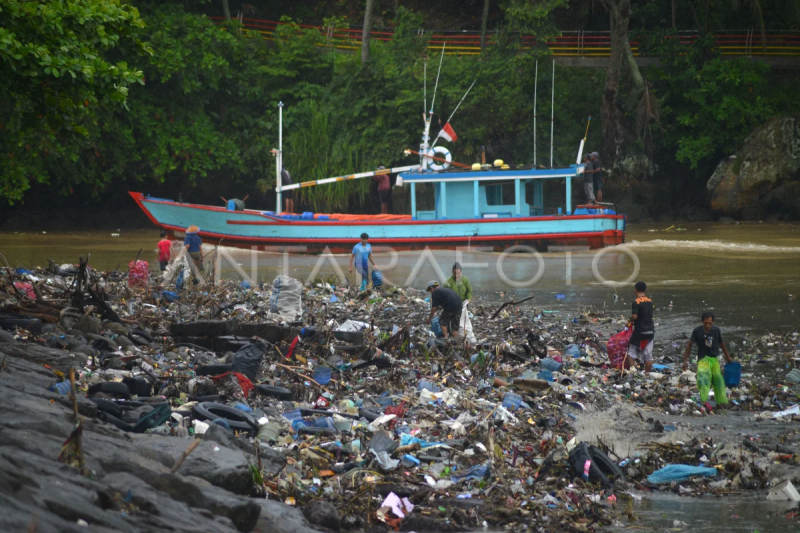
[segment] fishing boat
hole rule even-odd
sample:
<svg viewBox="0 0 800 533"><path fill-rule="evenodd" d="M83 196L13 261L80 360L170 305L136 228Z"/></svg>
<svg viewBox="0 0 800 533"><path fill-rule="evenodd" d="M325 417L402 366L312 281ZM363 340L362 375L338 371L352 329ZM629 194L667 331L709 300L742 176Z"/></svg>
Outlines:
<svg viewBox="0 0 800 533"><path fill-rule="evenodd" d="M419 164L293 184L276 187L277 203L275 211L243 209L232 200L225 206L197 205L130 192L131 196L155 225L174 234L182 234L189 225L197 225L203 241L267 251L290 251L294 253L349 253L362 233L367 233L373 247L390 247L395 250L451 249L460 248L499 251L533 249L546 252L556 249L594 249L621 244L625 238L626 216L616 213L612 205L572 205L572 179L582 180L583 165L579 164L585 141L581 140L576 164L558 168L510 168L501 161L494 165L456 166L448 149L435 143L441 138L452 139L447 133L450 121L460 105L453 112L434 143L430 146L430 133L436 89L429 112L423 118L425 123L419 151L405 150L408 155L419 155ZM315 213L289 214L281 212L281 198L284 191L376 176L397 175L394 194L409 194L410 214L392 215L319 214ZM564 180L566 203L553 214L544 214L544 184L545 180ZM282 104L279 104L279 148L272 151L276 158L276 176L282 176ZM430 195L425 202L432 209L418 209L418 196Z"/></svg>

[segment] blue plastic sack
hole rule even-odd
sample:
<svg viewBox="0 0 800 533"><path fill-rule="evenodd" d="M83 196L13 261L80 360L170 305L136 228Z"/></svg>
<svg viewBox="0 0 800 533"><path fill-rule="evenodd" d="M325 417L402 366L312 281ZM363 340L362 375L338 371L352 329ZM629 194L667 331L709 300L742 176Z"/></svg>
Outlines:
<svg viewBox="0 0 800 533"><path fill-rule="evenodd" d="M723 371L723 375L724 381L726 386L731 388L736 387L740 384L741 376L741 363L734 361L726 364Z"/></svg>
<svg viewBox="0 0 800 533"><path fill-rule="evenodd" d="M56 383L47 388L50 392L55 392L60 395L69 395L71 390L71 386L70 382L66 381L61 381L63 382Z"/></svg>
<svg viewBox="0 0 800 533"><path fill-rule="evenodd" d="M487 476L489 469L489 462L471 467L463 472L455 472L451 477L452 480L456 482L465 479L469 479L479 481Z"/></svg>
<svg viewBox="0 0 800 533"><path fill-rule="evenodd" d="M718 470L711 468L678 464L671 464L651 474L647 479L649 483L658 484L669 483L673 481L682 481L694 476L712 477L716 475Z"/></svg>
<svg viewBox="0 0 800 533"><path fill-rule="evenodd" d="M383 282L383 277L382 273L378 270L374 268L371 275L372 279L373 287L378 287L382 286Z"/></svg>
<svg viewBox="0 0 800 533"><path fill-rule="evenodd" d="M522 402L521 396L515 393L511 392L507 392L504 396L502 403L503 407L510 410L514 410L519 409Z"/></svg>
<svg viewBox="0 0 800 533"><path fill-rule="evenodd" d="M556 372L560 371L563 366L563 364L551 358L546 358L540 361L540 365L542 369L547 370L551 372Z"/></svg>
<svg viewBox="0 0 800 533"><path fill-rule="evenodd" d="M578 345L574 344L569 344L564 350L564 354L576 358L580 357L581 353L580 352L580 348Z"/></svg>
<svg viewBox="0 0 800 533"><path fill-rule="evenodd" d="M434 333L437 338L443 338L444 335L441 328L440 321L438 315L431 320L431 329Z"/></svg>
<svg viewBox="0 0 800 533"><path fill-rule="evenodd" d="M185 271L181 270L177 278L176 283L176 291L180 292L183 289L185 280L184 279L184 272Z"/></svg>
<svg viewBox="0 0 800 533"><path fill-rule="evenodd" d="M536 378L542 380L550 382L554 379L552 372L551 372L547 370L543 370L536 375Z"/></svg>

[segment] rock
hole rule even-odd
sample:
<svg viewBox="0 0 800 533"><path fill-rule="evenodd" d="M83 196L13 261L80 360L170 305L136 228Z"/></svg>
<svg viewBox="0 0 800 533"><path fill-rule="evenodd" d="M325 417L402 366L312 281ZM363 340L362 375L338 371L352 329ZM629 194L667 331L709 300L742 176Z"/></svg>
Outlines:
<svg viewBox="0 0 800 533"><path fill-rule="evenodd" d="M259 520L261 508L254 500L234 495L224 490L215 487L198 478L180 476L173 474L160 474L151 483L153 487L169 494L173 499L183 502L192 507L207 509L217 515L229 518L239 530L245 532L253 530Z"/></svg>
<svg viewBox="0 0 800 533"><path fill-rule="evenodd" d="M753 220L760 220L775 215L788 215L800 219L800 115L773 118L752 132L737 153L721 161L706 185L712 209L716 215Z"/></svg>
<svg viewBox="0 0 800 533"><path fill-rule="evenodd" d="M178 472L183 475L199 477L218 487L228 490L236 494L249 495L253 486L253 481L249 466L250 460L241 450L220 446L214 441L203 441L182 464ZM172 467L175 461L191 443L189 439L152 435L139 435L132 437L138 450L144 455L160 462L168 468Z"/></svg>
<svg viewBox="0 0 800 533"><path fill-rule="evenodd" d="M260 520L254 531L258 533L316 533L322 531L309 523L300 509L286 505L280 502L272 500L263 500L259 499L255 500L260 506L262 510Z"/></svg>
<svg viewBox="0 0 800 533"><path fill-rule="evenodd" d="M14 336L10 333L2 329L0 329L0 343L16 343Z"/></svg>
<svg viewBox="0 0 800 533"><path fill-rule="evenodd" d="M341 526L338 511L334 505L328 501L316 500L303 508L303 513L307 520L312 524L327 528L335 531L339 531Z"/></svg>
<svg viewBox="0 0 800 533"><path fill-rule="evenodd" d="M98 335L102 332L101 323L99 319L90 315L86 315L79 320L75 323L74 328L81 331L86 334L86 333L90 333Z"/></svg>
<svg viewBox="0 0 800 533"><path fill-rule="evenodd" d="M203 435L203 440L213 441L223 446L230 448L238 448L251 455L255 452L252 447L240 439L236 438L234 432L216 424L211 424L208 430Z"/></svg>

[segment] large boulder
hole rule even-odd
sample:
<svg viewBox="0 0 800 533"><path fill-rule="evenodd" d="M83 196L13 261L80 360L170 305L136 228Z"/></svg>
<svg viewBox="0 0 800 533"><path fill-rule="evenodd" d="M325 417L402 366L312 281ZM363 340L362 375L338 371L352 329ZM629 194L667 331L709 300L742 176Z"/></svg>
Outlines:
<svg viewBox="0 0 800 533"><path fill-rule="evenodd" d="M721 161L707 184L712 211L718 216L726 216L743 219L800 219L800 116L789 116L771 119L751 133L737 153Z"/></svg>

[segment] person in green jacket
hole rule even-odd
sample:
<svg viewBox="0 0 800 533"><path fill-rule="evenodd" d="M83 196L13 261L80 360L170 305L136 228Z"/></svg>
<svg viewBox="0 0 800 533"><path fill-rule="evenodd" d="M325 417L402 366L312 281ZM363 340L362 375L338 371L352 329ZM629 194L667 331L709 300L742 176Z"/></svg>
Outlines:
<svg viewBox="0 0 800 533"><path fill-rule="evenodd" d="M453 266L452 271L453 275L445 282L445 287L453 290L458 293L462 301L471 300L472 298L472 290L471 285L467 277L462 275L462 269L460 264L457 261Z"/></svg>

